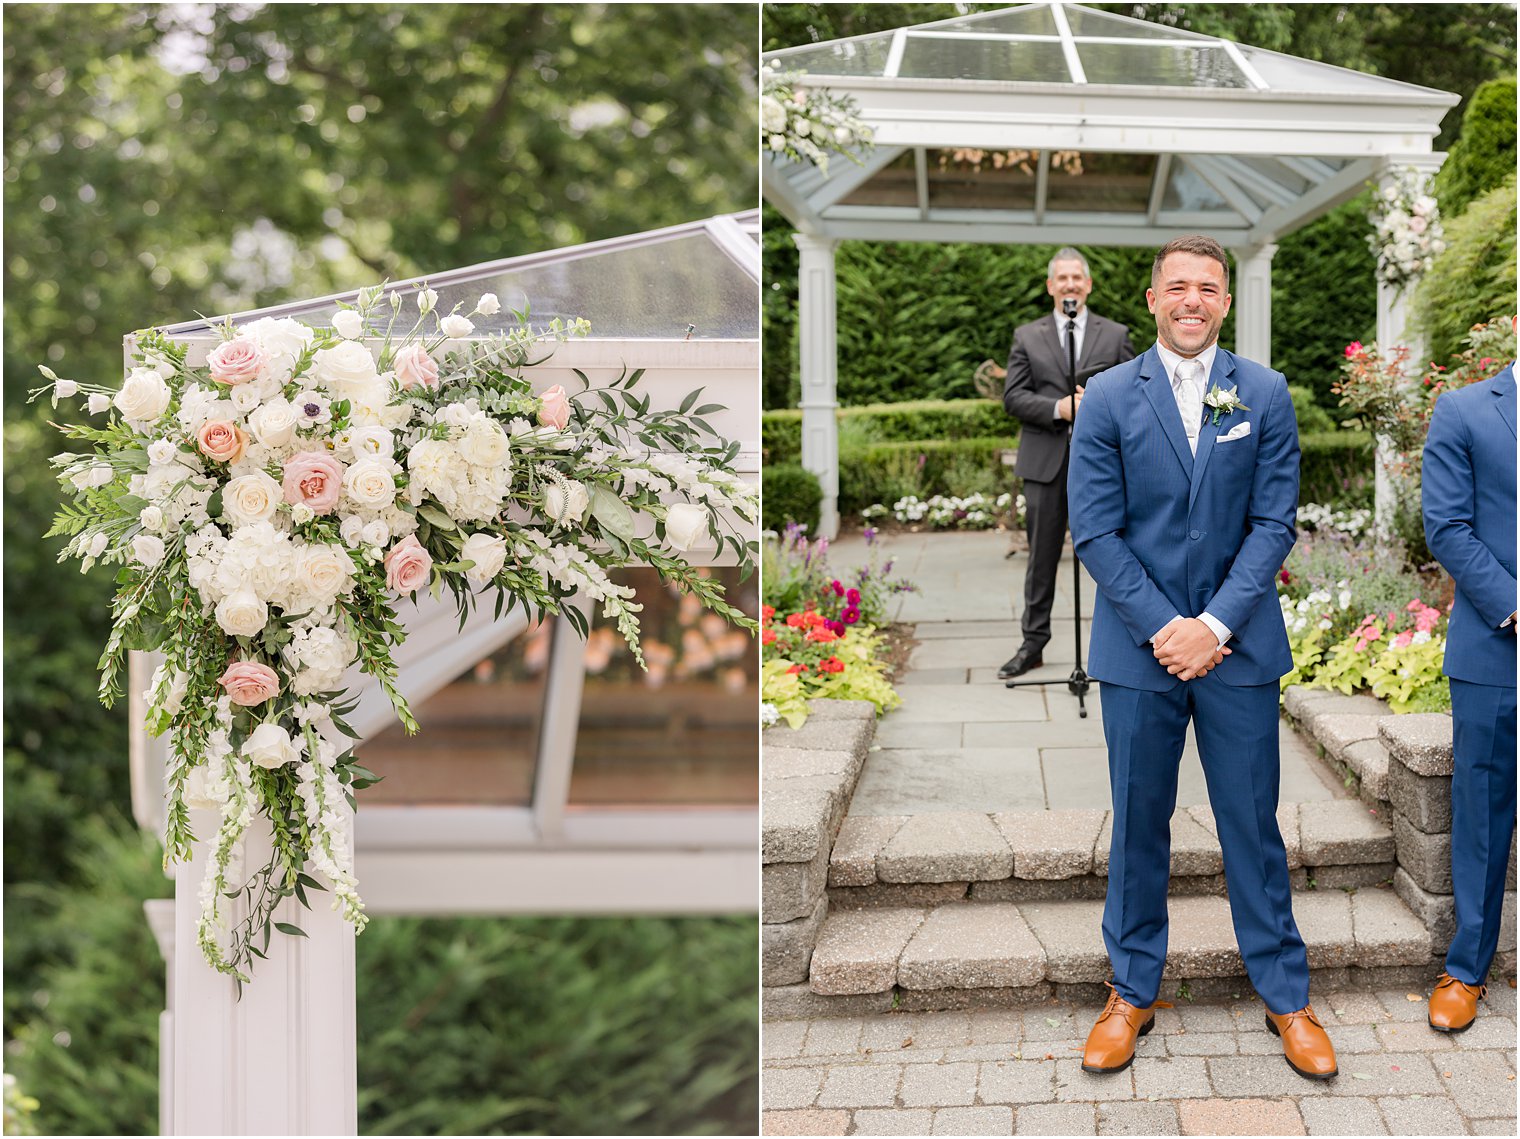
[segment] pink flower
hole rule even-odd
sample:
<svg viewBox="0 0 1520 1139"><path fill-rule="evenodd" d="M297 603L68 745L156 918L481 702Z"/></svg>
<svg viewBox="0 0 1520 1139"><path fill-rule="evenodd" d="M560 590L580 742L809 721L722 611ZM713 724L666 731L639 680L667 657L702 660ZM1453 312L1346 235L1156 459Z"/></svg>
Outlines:
<svg viewBox="0 0 1520 1139"><path fill-rule="evenodd" d="M1401 648L1407 646L1411 641L1415 634L1413 630L1406 630L1395 637L1392 643L1394 648Z"/></svg>
<svg viewBox="0 0 1520 1139"><path fill-rule="evenodd" d="M844 624L849 625L857 623L860 619L860 612L858 608L852 606L845 609L841 614L841 619Z"/></svg>
<svg viewBox="0 0 1520 1139"><path fill-rule="evenodd" d="M1346 358L1350 359L1363 352L1363 347L1361 343L1357 341L1353 341L1346 347L1345 352Z"/></svg>
<svg viewBox="0 0 1520 1139"><path fill-rule="evenodd" d="M408 390L418 385L435 390L439 384L439 367L420 344L412 344L398 352L394 362L394 369L397 380L402 389Z"/></svg>
<svg viewBox="0 0 1520 1139"><path fill-rule="evenodd" d="M238 385L256 380L266 361L266 355L258 343L250 337L240 336L223 343L211 352L208 358L208 365L211 377L214 381L230 385Z"/></svg>
<svg viewBox="0 0 1520 1139"><path fill-rule="evenodd" d="M277 674L267 666L256 662L231 662L218 681L233 703L245 707L257 706L280 693L280 683Z"/></svg>
<svg viewBox="0 0 1520 1139"><path fill-rule="evenodd" d="M861 599L861 594L859 590L855 588L851 588L846 591L846 600L849 605L854 606L858 606Z"/></svg>
<svg viewBox="0 0 1520 1139"><path fill-rule="evenodd" d="M837 596L842 597L845 595L845 590L841 582L836 579L832 582L830 587Z"/></svg>
<svg viewBox="0 0 1520 1139"><path fill-rule="evenodd" d="M428 582L431 573L432 559L426 549L422 547L414 535L410 535L391 548L384 558L388 586L402 593L411 593Z"/></svg>
<svg viewBox="0 0 1520 1139"><path fill-rule="evenodd" d="M551 426L558 430L564 430L568 424L570 416L570 404L568 395L562 385L555 385L544 392L541 397L542 405L538 418L540 423L545 426Z"/></svg>
<svg viewBox="0 0 1520 1139"><path fill-rule="evenodd" d="M240 427L229 421L210 420L205 423L198 434L197 444L200 451L212 460L229 464L241 458L250 438Z"/></svg>
<svg viewBox="0 0 1520 1139"><path fill-rule="evenodd" d="M308 451L296 454L284 464L282 483L285 501L293 505L304 504L317 514L327 514L336 506L341 492L344 469L338 461L324 452Z"/></svg>

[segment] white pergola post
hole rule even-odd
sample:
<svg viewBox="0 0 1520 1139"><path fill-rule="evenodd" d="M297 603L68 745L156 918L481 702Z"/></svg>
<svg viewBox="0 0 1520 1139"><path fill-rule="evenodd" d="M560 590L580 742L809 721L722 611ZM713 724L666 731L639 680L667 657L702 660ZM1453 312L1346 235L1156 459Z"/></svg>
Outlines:
<svg viewBox="0 0 1520 1139"><path fill-rule="evenodd" d="M1238 280L1234 290L1238 295L1234 310L1236 314L1236 354L1271 368L1271 313L1272 297L1271 264L1278 247L1272 243L1237 251Z"/></svg>
<svg viewBox="0 0 1520 1139"><path fill-rule="evenodd" d="M839 530L838 497L837 370L836 284L835 257L836 241L799 233L792 236L800 252L798 322L802 413L801 464L819 478L823 492L819 528L821 536L833 538Z"/></svg>
<svg viewBox="0 0 1520 1139"><path fill-rule="evenodd" d="M172 1106L160 1124L164 1135L356 1135L357 1119L354 934L351 927L329 908L331 892L308 891L312 911L287 898L276 912L276 919L305 930L305 938L274 932L265 961L258 960L239 1001L233 980L209 968L196 942L196 927L200 912L199 889L218 818L213 811L191 811L192 829L204 839L195 844L193 861L175 867L174 946L169 968L172 1033L160 1045L171 1050ZM249 873L263 865L272 848L266 824L260 833L258 820L245 838L244 866ZM246 907L229 902L231 926L245 917Z"/></svg>

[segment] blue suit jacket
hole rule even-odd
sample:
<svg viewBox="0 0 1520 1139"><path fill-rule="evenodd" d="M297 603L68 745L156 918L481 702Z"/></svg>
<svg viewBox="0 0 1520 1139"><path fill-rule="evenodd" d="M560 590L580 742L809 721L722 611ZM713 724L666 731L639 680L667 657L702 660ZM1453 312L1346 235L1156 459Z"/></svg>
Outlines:
<svg viewBox="0 0 1520 1139"><path fill-rule="evenodd" d="M1220 681L1239 686L1275 683L1292 665L1284 623L1275 596L1275 578L1295 539L1300 457L1296 421L1283 375L1219 348L1206 390L1235 387L1246 410L1223 415L1216 426L1207 407L1195 456L1191 454L1164 366L1154 347L1138 357L1090 380L1074 425L1068 483L1070 527L1077 553L1098 586L1091 633L1090 674L1099 680L1161 692L1181 683L1155 660L1148 640L1175 615L1194 617L1206 610L1232 630L1231 653L1214 671ZM1244 422L1248 433L1225 443L1215 441Z"/></svg>
<svg viewBox="0 0 1520 1139"><path fill-rule="evenodd" d="M1449 622L1444 670L1451 678L1494 686L1515 686L1516 640L1513 628L1497 628L1516 608L1516 384L1512 365L1492 379L1439 395L1430 425L1423 459L1422 506L1427 543L1436 558L1455 580L1458 589Z"/></svg>

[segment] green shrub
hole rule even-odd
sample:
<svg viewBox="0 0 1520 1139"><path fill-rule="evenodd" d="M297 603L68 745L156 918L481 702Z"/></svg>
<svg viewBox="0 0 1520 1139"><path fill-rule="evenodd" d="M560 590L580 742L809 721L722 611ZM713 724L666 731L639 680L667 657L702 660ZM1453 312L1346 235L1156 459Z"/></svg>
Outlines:
<svg viewBox="0 0 1520 1139"><path fill-rule="evenodd" d="M1460 215L1475 199L1500 185L1516 171L1516 144L1517 80L1512 77L1486 81L1474 92L1463 115L1460 134L1435 179L1433 188L1443 215L1449 219Z"/></svg>
<svg viewBox="0 0 1520 1139"><path fill-rule="evenodd" d="M807 527L809 533L818 533L822 492L818 477L794 462L765 467L763 478L763 521L766 529L780 531L791 521Z"/></svg>
<svg viewBox="0 0 1520 1139"><path fill-rule="evenodd" d="M1499 186L1474 200L1463 214L1444 223L1446 247L1416 288L1411 305L1411 324L1427 341L1428 359L1447 364L1451 355L1462 351L1462 340L1473 325L1515 313L1516 293L1516 179L1513 172Z"/></svg>
<svg viewBox="0 0 1520 1139"><path fill-rule="evenodd" d="M1013 446L1008 438L981 438L879 443L841 453L839 510L842 514L856 511L880 501L888 505L905 495L962 494L974 491L1007 490L1013 476L1002 464L1002 455Z"/></svg>
<svg viewBox="0 0 1520 1139"><path fill-rule="evenodd" d="M1301 385L1289 384L1288 389L1295 413L1298 430L1301 436L1336 431L1336 423L1329 413L1316 402L1316 396L1314 390Z"/></svg>
<svg viewBox="0 0 1520 1139"><path fill-rule="evenodd" d="M1373 463L1374 448L1371 436L1363 432L1333 431L1300 434L1301 463L1299 499L1301 503L1313 502L1340 507L1369 507L1373 505L1374 477Z"/></svg>
<svg viewBox="0 0 1520 1139"><path fill-rule="evenodd" d="M876 442L909 442L917 440L939 440L976 439L1018 435L1018 422L996 401L977 398L954 400L923 400L841 407L836 412L841 450ZM768 464L796 462L800 454L801 409L766 410L762 418L762 446Z"/></svg>

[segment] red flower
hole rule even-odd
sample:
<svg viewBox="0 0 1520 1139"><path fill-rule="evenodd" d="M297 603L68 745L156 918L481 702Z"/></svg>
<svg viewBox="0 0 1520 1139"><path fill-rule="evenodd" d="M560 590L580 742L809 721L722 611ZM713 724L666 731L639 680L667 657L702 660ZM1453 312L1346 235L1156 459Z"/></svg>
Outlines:
<svg viewBox="0 0 1520 1139"><path fill-rule="evenodd" d="M806 615L802 613L792 613L786 617L785 622L788 627L795 628L802 628L806 623Z"/></svg>
<svg viewBox="0 0 1520 1139"><path fill-rule="evenodd" d="M804 640L813 643L830 643L839 639L839 635L831 629L822 626L809 629Z"/></svg>
<svg viewBox="0 0 1520 1139"><path fill-rule="evenodd" d="M1285 568L1280 571L1280 581L1285 585L1290 583L1292 579L1290 573Z"/></svg>
<svg viewBox="0 0 1520 1139"><path fill-rule="evenodd" d="M776 609L772 606L767 605L763 605L761 609L761 616L762 624L769 623L774 617L776 613Z"/></svg>
<svg viewBox="0 0 1520 1139"><path fill-rule="evenodd" d="M827 619L817 612L810 609L803 615L803 624L805 627L812 628L822 625L827 624Z"/></svg>
<svg viewBox="0 0 1520 1139"><path fill-rule="evenodd" d="M785 671L789 674L799 674L808 670L808 666L804 664L794 664Z"/></svg>
<svg viewBox="0 0 1520 1139"><path fill-rule="evenodd" d="M1364 351L1362 344L1358 341L1354 341L1345 348L1345 355L1348 359L1360 354Z"/></svg>
<svg viewBox="0 0 1520 1139"><path fill-rule="evenodd" d="M818 668L820 672L831 673L838 673L844 671L846 665L836 657L832 656L819 663Z"/></svg>
<svg viewBox="0 0 1520 1139"><path fill-rule="evenodd" d="M777 639L777 635L775 631L768 628L762 630L761 640L762 638L762 644L767 645L774 643Z"/></svg>
<svg viewBox="0 0 1520 1139"><path fill-rule="evenodd" d="M846 601L851 606L859 606L861 597L860 591L854 587L846 591Z"/></svg>

